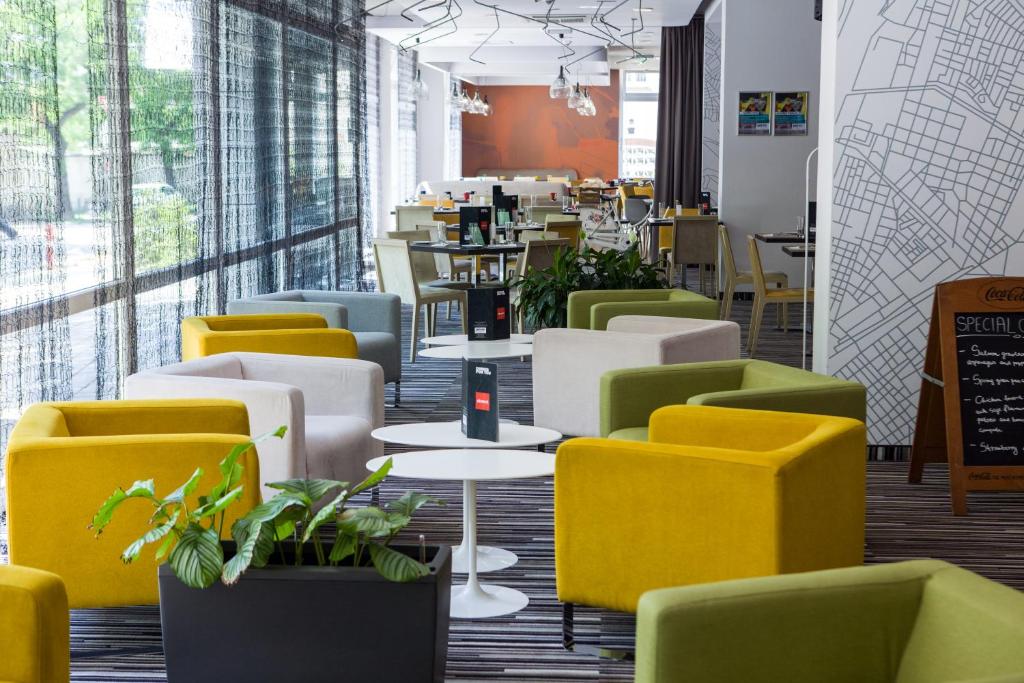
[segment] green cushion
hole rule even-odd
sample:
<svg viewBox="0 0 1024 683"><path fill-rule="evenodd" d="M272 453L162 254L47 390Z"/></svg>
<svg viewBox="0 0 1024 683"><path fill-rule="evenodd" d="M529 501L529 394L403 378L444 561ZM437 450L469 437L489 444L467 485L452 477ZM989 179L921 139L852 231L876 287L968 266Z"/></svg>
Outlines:
<svg viewBox="0 0 1024 683"><path fill-rule="evenodd" d="M648 439L648 427L634 427L617 430L609 434L607 438L623 440L646 442Z"/></svg>

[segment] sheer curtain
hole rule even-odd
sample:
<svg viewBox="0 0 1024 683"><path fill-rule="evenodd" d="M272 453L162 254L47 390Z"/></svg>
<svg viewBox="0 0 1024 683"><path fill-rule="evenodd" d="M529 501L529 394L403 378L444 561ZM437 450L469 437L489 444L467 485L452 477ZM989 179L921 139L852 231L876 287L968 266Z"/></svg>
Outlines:
<svg viewBox="0 0 1024 683"><path fill-rule="evenodd" d="M357 0L86 0L37 0L0 4L0 282L0 447L24 406L37 400L115 398L126 373L178 360L182 316L222 312L228 299L288 287L359 290L366 283L369 208L374 196L367 183L367 57L361 3Z"/></svg>
<svg viewBox="0 0 1024 683"><path fill-rule="evenodd" d="M413 87L417 66L417 54L411 50L407 51L397 50L396 86L397 98L396 104L397 118L397 146L398 162L395 170L398 184L396 198L400 202L413 197L420 179L418 169L417 136L417 97Z"/></svg>

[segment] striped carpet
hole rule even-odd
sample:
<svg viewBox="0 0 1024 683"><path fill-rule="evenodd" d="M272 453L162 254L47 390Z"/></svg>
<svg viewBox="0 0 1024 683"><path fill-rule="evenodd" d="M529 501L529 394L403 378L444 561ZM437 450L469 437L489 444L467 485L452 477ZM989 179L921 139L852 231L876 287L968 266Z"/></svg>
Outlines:
<svg viewBox="0 0 1024 683"><path fill-rule="evenodd" d="M480 483L478 494L479 541L513 550L521 559L515 567L485 576L486 580L522 590L531 598L527 608L507 618L452 621L448 669L449 680L566 681L626 681L632 678L632 665L564 652L560 640L561 610L554 591L552 480L530 480ZM971 494L971 516L960 518L951 516L944 472L938 466L928 470L923 486L911 487L905 483L906 465L899 463L869 463L867 554L870 562L886 562L925 556L949 560L1024 590L1024 494ZM72 617L73 680L78 681L164 681L157 607L75 611ZM388 423L458 419L460 407L459 362L422 359L404 369L401 407L387 409ZM385 501L413 488L447 500L448 506L423 510L407 533L424 533L431 542L457 543L461 533L461 484L396 480L384 481L381 494ZM577 611L578 640L618 648L632 646L633 620L630 616L589 609ZM530 363L499 361L501 414L525 423L532 422ZM792 365L800 364L800 334L765 329L758 356ZM734 319L745 324L751 304L740 301L734 308ZM438 333L459 331L441 316Z"/></svg>

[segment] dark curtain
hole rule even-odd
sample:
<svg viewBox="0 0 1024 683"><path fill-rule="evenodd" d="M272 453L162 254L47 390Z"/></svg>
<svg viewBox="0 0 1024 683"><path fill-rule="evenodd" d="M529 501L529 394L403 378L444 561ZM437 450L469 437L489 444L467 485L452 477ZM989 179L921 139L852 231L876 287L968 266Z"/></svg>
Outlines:
<svg viewBox="0 0 1024 683"><path fill-rule="evenodd" d="M701 188L702 160L704 26L703 17L693 17L688 26L662 28L658 121L655 174L655 201L671 207L680 202L684 207L697 207Z"/></svg>

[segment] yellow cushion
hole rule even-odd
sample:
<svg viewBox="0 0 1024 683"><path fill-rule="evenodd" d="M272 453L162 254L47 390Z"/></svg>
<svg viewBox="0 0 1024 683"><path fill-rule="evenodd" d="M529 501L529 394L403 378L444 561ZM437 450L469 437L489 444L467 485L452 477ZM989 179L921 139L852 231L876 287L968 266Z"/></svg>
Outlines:
<svg viewBox="0 0 1024 683"><path fill-rule="evenodd" d="M327 328L326 320L319 314L274 314L270 315L234 315L185 318L182 322L182 359L187 360L227 352L254 352L349 358L359 358L355 336L348 330Z"/></svg>
<svg viewBox="0 0 1024 683"><path fill-rule="evenodd" d="M69 680L70 661L69 638L69 615L67 595L59 577L51 573L25 567L0 565L0 680L22 683L56 683Z"/></svg>
<svg viewBox="0 0 1024 683"><path fill-rule="evenodd" d="M241 402L213 399L188 399L168 401L109 401L37 404L29 408L11 433L5 467L10 559L12 563L54 572L64 581L71 607L94 607L158 603L154 545L147 547L132 566L123 565L120 553L148 530L146 521L153 512L152 504L142 500L125 502L98 540L88 527L99 506L119 487L127 487L137 480L154 479L157 495L166 495L186 481L198 467L206 473L196 494L208 491L219 478L218 464L234 445L248 441L249 425L247 410ZM235 517L245 513L260 501L258 460L253 449L240 460L244 468L244 496L231 510L225 532ZM197 494L189 504L198 504Z"/></svg>
<svg viewBox="0 0 1024 683"><path fill-rule="evenodd" d="M642 593L657 588L862 564L863 559L866 440L864 424L847 418L694 406L672 406L655 411L650 420L650 443L608 439L573 439L561 444L556 455L555 500L556 581L559 600L633 612Z"/></svg>
<svg viewBox="0 0 1024 683"><path fill-rule="evenodd" d="M609 434L607 438L613 439L644 442L648 441L648 427L633 427L631 428L625 428L614 431Z"/></svg>

